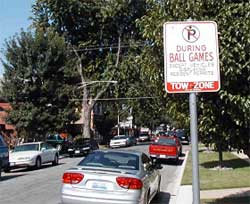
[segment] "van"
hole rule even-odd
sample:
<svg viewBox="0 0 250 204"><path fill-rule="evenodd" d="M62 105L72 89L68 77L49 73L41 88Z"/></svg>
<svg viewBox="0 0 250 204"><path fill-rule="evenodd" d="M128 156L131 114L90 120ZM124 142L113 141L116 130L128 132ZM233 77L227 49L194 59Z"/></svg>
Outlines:
<svg viewBox="0 0 250 204"><path fill-rule="evenodd" d="M9 150L7 145L4 140L2 135L0 135L0 178L1 180L1 175L2 171L8 168L9 166Z"/></svg>

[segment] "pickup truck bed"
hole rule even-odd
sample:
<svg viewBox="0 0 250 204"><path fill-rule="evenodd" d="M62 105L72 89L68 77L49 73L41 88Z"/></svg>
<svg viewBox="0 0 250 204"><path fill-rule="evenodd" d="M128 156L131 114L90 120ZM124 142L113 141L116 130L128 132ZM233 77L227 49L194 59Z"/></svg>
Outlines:
<svg viewBox="0 0 250 204"><path fill-rule="evenodd" d="M162 159L174 159L177 163L182 150L181 145L178 139L179 138L172 137L168 137L162 136L164 137L160 137L155 143L150 144L149 149L149 153L151 157L151 158Z"/></svg>

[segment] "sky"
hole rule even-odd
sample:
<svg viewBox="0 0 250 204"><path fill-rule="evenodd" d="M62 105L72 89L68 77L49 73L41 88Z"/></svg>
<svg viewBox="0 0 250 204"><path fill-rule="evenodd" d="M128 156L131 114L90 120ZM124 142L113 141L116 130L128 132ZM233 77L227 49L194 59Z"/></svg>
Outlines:
<svg viewBox="0 0 250 204"><path fill-rule="evenodd" d="M20 32L23 27L24 31L26 31L29 26L30 26L32 22L29 18L32 14L32 4L36 1L34 0L0 0L0 50L1 52L4 47L3 45L6 38L7 40L11 37L13 37L16 33L20 33ZM0 64L0 78L2 77L3 71L3 67L1 63ZM2 52L0 54L0 58L4 59Z"/></svg>

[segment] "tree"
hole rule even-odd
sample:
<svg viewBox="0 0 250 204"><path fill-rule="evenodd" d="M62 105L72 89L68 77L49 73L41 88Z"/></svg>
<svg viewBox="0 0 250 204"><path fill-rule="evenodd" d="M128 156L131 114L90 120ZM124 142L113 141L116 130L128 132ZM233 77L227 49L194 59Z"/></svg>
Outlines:
<svg viewBox="0 0 250 204"><path fill-rule="evenodd" d="M12 105L13 109L10 113L8 119L11 123L16 125L18 132L26 134L26 139L30 138L45 139L45 135L50 132L57 132L66 131L69 124L78 118L75 112L74 103L70 101L71 95L74 89L74 73L72 74L72 67L68 64L66 51L67 47L64 38L60 37L57 33L52 30L48 30L45 32L26 32L22 31L19 35L14 36L11 40L6 41L6 51L5 49L6 62L3 62L4 67L4 71L2 87L2 96Z"/></svg>
<svg viewBox="0 0 250 204"><path fill-rule="evenodd" d="M222 84L221 90L217 93L207 93L199 94L198 114L199 118L199 135L201 135L201 140L207 141L207 137L211 138L213 143L215 143L220 153L219 159L222 161L222 145L228 149L228 143L232 147L243 150L249 157L249 116L249 107L250 102L249 93L249 39L249 2L243 1L208 1L200 0L196 1L190 0L184 2L180 0L159 0L161 1L148 0L148 7L147 15L143 16L137 23L145 39L154 44L155 49L154 53L151 53L147 56L152 60L157 57L157 61L163 61L162 34L162 27L164 22L169 21L184 21L190 18L194 20L213 20L217 22L220 34L220 61ZM168 93L166 96L167 101L168 113L175 118L188 118L188 112L187 97L180 95L174 96ZM163 68L158 71L163 73ZM153 79L152 83L157 83ZM158 90L162 89L161 85Z"/></svg>
<svg viewBox="0 0 250 204"><path fill-rule="evenodd" d="M81 1L72 0L60 1L38 0L33 8L34 14L34 26L39 30L43 30L49 27L53 27L58 32L65 37L66 41L72 45L75 63L73 63L77 68L80 77L78 82L83 89L79 93L79 98L82 98L82 103L84 123L83 137L90 137L90 113L94 106L98 98L100 98L107 88L109 84L103 85L103 83L98 84L99 86L87 86L94 81L107 81L121 79L116 75L125 75L120 65L129 49L132 44L136 43L139 37L137 29L135 25L135 20L143 15L145 10L145 1L129 0L122 1L110 0L105 0L91 1L87 0ZM118 95L124 95L126 89L122 84L115 90ZM126 80L130 80L127 75Z"/></svg>

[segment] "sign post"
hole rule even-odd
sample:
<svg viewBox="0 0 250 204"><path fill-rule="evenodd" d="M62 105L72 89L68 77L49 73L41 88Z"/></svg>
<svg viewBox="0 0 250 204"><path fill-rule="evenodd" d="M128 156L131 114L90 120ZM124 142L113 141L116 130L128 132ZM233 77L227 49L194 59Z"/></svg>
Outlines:
<svg viewBox="0 0 250 204"><path fill-rule="evenodd" d="M200 202L199 167L198 148L197 123L196 93L201 92L217 92L220 88L219 58L218 43L217 24L212 21L186 21L184 22L168 22L164 24L164 66L165 88L168 93L189 93L190 124L192 152L192 164L193 172L192 170L193 204L199 204Z"/></svg>

